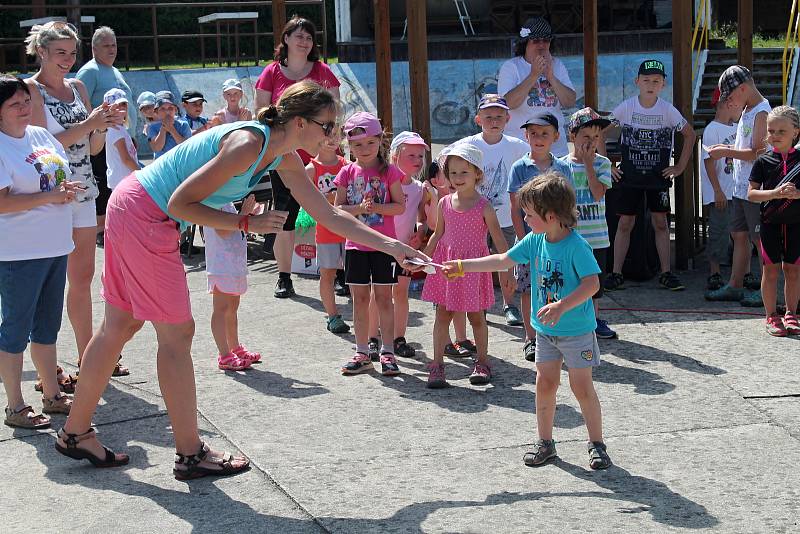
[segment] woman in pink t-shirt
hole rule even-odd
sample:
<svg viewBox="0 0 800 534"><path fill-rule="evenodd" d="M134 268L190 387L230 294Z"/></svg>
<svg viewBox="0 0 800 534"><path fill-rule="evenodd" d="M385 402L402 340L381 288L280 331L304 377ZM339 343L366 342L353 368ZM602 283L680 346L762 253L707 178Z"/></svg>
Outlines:
<svg viewBox="0 0 800 534"><path fill-rule="evenodd" d="M340 96L339 89L340 83L329 67L320 60L319 50L314 41L317 29L310 20L294 16L286 24L281 35L280 43L276 49L273 62L263 70L255 85L255 107L256 111L276 102L287 88L302 80L310 79L325 87L338 101ZM273 250L279 270L279 276L274 293L276 298L288 298L295 295L291 275L291 266L295 224L299 210L299 205L284 184L277 172L273 171L270 174L274 209L288 212L288 216L282 232L278 232L274 241ZM314 155L301 150L298 152L304 165L308 164Z"/></svg>

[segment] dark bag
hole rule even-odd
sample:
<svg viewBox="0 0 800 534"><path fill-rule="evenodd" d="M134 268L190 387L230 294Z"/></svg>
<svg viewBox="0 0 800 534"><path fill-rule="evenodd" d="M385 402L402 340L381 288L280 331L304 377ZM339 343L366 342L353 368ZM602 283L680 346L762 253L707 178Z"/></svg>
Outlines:
<svg viewBox="0 0 800 534"><path fill-rule="evenodd" d="M655 233L651 221L651 215L644 201L640 210L636 214L636 222L630 237L630 244L626 259L623 265L622 274L627 280L645 281L653 278L660 271L660 264L655 241ZM619 188L610 188L606 194L606 217L611 245L608 251L606 272L612 272L614 257L614 241L618 224L617 206L620 192Z"/></svg>

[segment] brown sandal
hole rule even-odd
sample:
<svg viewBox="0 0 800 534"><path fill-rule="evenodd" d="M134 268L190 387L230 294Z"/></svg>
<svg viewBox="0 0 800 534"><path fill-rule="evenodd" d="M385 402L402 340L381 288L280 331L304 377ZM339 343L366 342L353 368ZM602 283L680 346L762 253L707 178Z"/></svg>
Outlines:
<svg viewBox="0 0 800 534"><path fill-rule="evenodd" d="M174 468L173 473L176 479L182 481L200 478L206 476L227 476L237 474L249 469L250 465L250 460L246 457L234 457L228 453L223 453L222 457L209 457L208 454L210 450L209 446L201 441L201 446L197 454L191 455L184 455L176 453L175 464L185 466L183 469ZM220 469L201 467L199 464L204 461L220 466ZM241 460L245 462L241 467L234 467L232 463L235 460Z"/></svg>
<svg viewBox="0 0 800 534"><path fill-rule="evenodd" d="M112 373L113 378L114 377L127 376L131 373L127 367L120 363L122 356L120 353L118 361Z"/></svg>
<svg viewBox="0 0 800 534"><path fill-rule="evenodd" d="M4 424L10 427L32 429L41 429L50 427L50 418L42 414L36 414L30 405L25 405L20 410L16 411L7 406L5 409L5 416Z"/></svg>
<svg viewBox="0 0 800 534"><path fill-rule="evenodd" d="M95 436L95 429L90 427L87 432L80 434L68 434L62 427L58 432L58 436L67 446L62 446L56 440L55 447L58 452L73 459L80 460L85 459L90 461L94 467L99 468L117 467L128 464L129 460L129 456L125 454L116 454L111 450L104 446L105 457L101 458L96 456L87 450L76 447L80 442Z"/></svg>
<svg viewBox="0 0 800 534"><path fill-rule="evenodd" d="M61 392L71 394L75 392L75 387L77 383L77 377L64 373L64 370L59 366L57 369L57 379ZM34 389L38 392L43 392L41 377L35 382Z"/></svg>
<svg viewBox="0 0 800 534"><path fill-rule="evenodd" d="M71 398L64 394L59 394L58 396L52 399L42 396L43 409L42 411L46 414L69 414L73 402Z"/></svg>

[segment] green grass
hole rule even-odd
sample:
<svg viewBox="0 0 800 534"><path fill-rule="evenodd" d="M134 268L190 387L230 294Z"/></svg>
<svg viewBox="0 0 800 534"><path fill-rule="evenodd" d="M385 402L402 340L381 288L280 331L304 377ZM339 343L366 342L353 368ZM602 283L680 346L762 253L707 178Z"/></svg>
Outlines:
<svg viewBox="0 0 800 534"><path fill-rule="evenodd" d="M710 29L710 38L715 39L723 39L727 48L738 48L738 38L736 25L726 25L716 28ZM753 38L753 48L784 48L785 44L785 34L773 35L767 35L759 33L754 33Z"/></svg>

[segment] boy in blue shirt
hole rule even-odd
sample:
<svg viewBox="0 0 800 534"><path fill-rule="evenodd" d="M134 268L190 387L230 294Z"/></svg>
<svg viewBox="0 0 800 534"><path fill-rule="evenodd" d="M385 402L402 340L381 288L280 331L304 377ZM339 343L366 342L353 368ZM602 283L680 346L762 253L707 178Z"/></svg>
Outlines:
<svg viewBox="0 0 800 534"><path fill-rule="evenodd" d="M516 265L529 264L535 289L532 293L531 323L536 332L535 362L537 371L536 386L536 410L539 438L534 449L523 456L524 464L531 466L542 465L557 456L552 433L562 361L568 368L570 386L580 405L589 435L589 464L592 469L604 469L612 465L603 440L601 406L593 385L592 368L599 365L599 349L595 334L596 322L592 298L600 287L599 268L590 246L574 229L578 222L575 192L568 180L557 172L549 171L538 176L519 190L518 201L525 213L525 221L533 229L508 252L475 259L449 261L442 270L448 276L460 276L467 272L486 272L506 270Z"/></svg>
<svg viewBox="0 0 800 534"><path fill-rule="evenodd" d="M190 137L192 133L188 123L178 116L178 109L171 92L167 91L161 91L156 94L155 111L158 119L146 126L146 135L152 150L154 151L154 160Z"/></svg>
<svg viewBox="0 0 800 534"><path fill-rule="evenodd" d="M524 221L517 197L519 190L533 178L548 170L554 170L568 177L571 176L569 166L551 154L551 147L559 138L559 123L557 118L549 112L543 112L532 116L520 127L525 130L525 135L530 147L530 152L514 163L510 169L508 190L510 195L512 223L518 242L531 230ZM514 270L517 281L517 289L521 294L520 301L525 331L525 342L523 346L523 353L526 360L534 362L535 340L535 332L532 327L529 312L531 304L531 287L530 272L527 265L520 265Z"/></svg>

